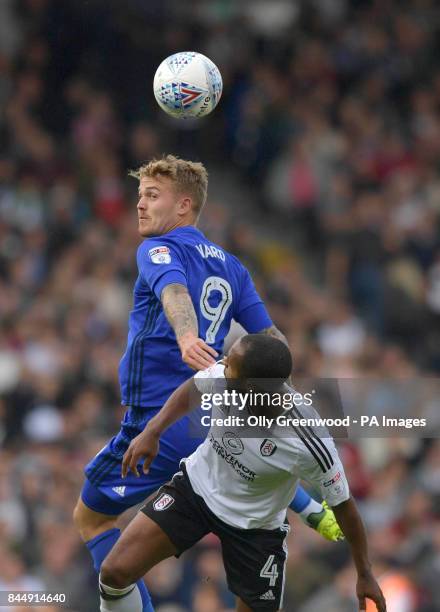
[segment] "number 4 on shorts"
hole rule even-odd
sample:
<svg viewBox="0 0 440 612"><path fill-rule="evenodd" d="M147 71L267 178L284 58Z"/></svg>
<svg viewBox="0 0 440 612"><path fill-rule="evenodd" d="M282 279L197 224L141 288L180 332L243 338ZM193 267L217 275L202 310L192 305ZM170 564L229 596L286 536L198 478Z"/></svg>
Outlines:
<svg viewBox="0 0 440 612"><path fill-rule="evenodd" d="M276 584L276 581L279 575L277 569L277 565L274 561L275 555L270 555L267 560L260 572L260 577L269 579L269 586L273 588Z"/></svg>

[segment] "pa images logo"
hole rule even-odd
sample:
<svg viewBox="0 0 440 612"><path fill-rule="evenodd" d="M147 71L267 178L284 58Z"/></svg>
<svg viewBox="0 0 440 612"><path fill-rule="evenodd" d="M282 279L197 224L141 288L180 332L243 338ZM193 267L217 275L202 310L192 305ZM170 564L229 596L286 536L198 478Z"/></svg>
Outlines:
<svg viewBox="0 0 440 612"><path fill-rule="evenodd" d="M272 456L275 452L277 448L277 447L276 443L269 439L264 439L260 446L260 450L261 454L263 457L267 457Z"/></svg>

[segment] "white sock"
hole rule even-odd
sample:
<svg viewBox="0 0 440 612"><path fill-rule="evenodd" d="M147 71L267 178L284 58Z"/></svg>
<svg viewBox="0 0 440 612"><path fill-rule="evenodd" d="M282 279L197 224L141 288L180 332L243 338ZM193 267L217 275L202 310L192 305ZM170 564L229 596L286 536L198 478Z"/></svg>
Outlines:
<svg viewBox="0 0 440 612"><path fill-rule="evenodd" d="M122 589L118 589L105 585L99 579L99 583L101 596L100 612L142 612L142 599L136 583ZM103 593L112 598L106 599L103 597Z"/></svg>
<svg viewBox="0 0 440 612"><path fill-rule="evenodd" d="M321 513L324 509L321 503L317 502L312 497L309 504L299 513L303 522L310 526L308 518L311 514L317 514Z"/></svg>

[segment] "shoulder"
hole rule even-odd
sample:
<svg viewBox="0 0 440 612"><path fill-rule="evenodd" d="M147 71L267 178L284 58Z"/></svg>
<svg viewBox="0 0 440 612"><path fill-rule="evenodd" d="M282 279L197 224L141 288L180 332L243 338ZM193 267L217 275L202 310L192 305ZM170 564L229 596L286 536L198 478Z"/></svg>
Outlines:
<svg viewBox="0 0 440 612"><path fill-rule="evenodd" d="M236 266L240 268L244 268L243 264L241 262L238 257L229 252L224 249L223 250L230 261L232 263Z"/></svg>
<svg viewBox="0 0 440 612"><path fill-rule="evenodd" d="M165 235L163 236L149 238L143 241L139 246L137 252L138 261L141 258L145 258L152 263L170 263L173 255L180 257L181 255L181 250L176 239L170 236Z"/></svg>
<svg viewBox="0 0 440 612"><path fill-rule="evenodd" d="M218 245L213 244L213 246L219 250L223 253L224 259L227 263L229 268L233 270L236 275L240 278L245 278L243 277L249 273L246 268L237 256L234 255L222 247L216 246Z"/></svg>
<svg viewBox="0 0 440 612"><path fill-rule="evenodd" d="M243 280L244 279L250 278L250 274L247 268L241 261L238 257L232 254L228 253L228 255L232 264L233 264Z"/></svg>
<svg viewBox="0 0 440 612"><path fill-rule="evenodd" d="M170 247L174 247L178 246L183 241L176 236L172 233L147 238L143 240L139 247L141 249L148 251L149 249L164 245Z"/></svg>

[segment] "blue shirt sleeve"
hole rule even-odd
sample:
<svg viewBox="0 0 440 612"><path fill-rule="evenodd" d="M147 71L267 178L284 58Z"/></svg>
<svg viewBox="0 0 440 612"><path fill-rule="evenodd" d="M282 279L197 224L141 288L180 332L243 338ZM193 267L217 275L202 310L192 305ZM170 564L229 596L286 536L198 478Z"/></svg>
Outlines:
<svg viewBox="0 0 440 612"><path fill-rule="evenodd" d="M240 323L248 333L258 333L265 329L272 327L273 323L263 303L261 302L250 306L248 308L241 312L238 319L236 319L238 323Z"/></svg>
<svg viewBox="0 0 440 612"><path fill-rule="evenodd" d="M160 301L162 291L167 285L175 283L181 284L187 287L187 277L184 263L180 254L179 250L168 241L152 240L151 239L143 242L139 247L137 253L137 263L140 276L151 289Z"/></svg>
<svg viewBox="0 0 440 612"><path fill-rule="evenodd" d="M273 325L270 317L262 300L257 291L248 271L243 267L243 277L241 291L238 305L235 312L234 319L243 326L248 333L257 333L262 330Z"/></svg>

